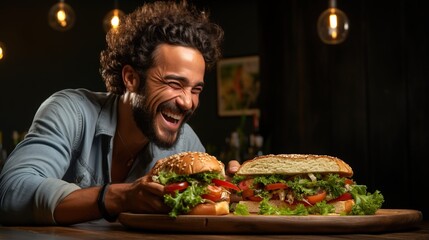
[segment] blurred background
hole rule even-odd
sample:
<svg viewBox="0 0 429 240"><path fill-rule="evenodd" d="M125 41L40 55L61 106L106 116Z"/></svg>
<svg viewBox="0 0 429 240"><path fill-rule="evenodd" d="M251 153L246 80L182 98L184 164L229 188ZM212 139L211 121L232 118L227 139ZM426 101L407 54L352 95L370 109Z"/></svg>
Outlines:
<svg viewBox="0 0 429 240"><path fill-rule="evenodd" d="M332 5L332 0L295 0L272 1L195 0L191 2L210 13L212 19L224 28L223 60L258 57L259 71L252 79L257 82L257 98L253 107L260 113L242 111L232 116L220 113L218 99L221 94L220 75L216 68L206 75L206 86L200 98L200 106L190 123L209 152L225 162L233 158L243 160L249 159L258 154L299 153L324 154L338 157L349 163L355 172L354 180L368 186L368 191L380 190L386 198L383 208L408 208L422 210L425 220L429 214L427 202L423 196L429 188L425 177L429 168L429 160L426 151L429 146L429 48L429 22L422 1L354 0L336 0L335 6L348 17L348 30L343 40L336 44L324 41L318 34L318 17ZM0 125L3 153L7 155L25 134L39 105L54 92L66 88L85 88L96 91L106 91L98 70L100 52L105 46L104 17L116 6L126 14L146 2L134 0L104 1L98 0L84 1L72 0L64 1L74 9L75 23L66 31L55 30L48 23L48 10L60 1L50 0L35 1L23 0L18 1L4 0L0 5L0 72Z"/></svg>

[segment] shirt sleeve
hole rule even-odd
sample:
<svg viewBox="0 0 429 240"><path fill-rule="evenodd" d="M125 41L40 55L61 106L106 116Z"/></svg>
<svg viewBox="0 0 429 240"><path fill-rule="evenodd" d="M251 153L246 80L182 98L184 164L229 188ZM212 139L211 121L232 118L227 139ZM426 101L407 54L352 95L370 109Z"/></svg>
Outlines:
<svg viewBox="0 0 429 240"><path fill-rule="evenodd" d="M46 100L38 110L28 133L24 140L18 144L7 160L0 175L0 223L7 224L55 224L53 213L58 203L66 196L79 188L77 185L61 180L69 165L73 154L74 146L80 137L82 120L79 111L68 96L58 92Z"/></svg>

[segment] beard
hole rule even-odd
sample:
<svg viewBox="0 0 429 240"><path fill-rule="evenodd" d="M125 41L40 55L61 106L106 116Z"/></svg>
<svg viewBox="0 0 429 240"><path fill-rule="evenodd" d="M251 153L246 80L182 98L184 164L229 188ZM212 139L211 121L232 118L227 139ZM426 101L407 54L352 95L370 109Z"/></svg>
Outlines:
<svg viewBox="0 0 429 240"><path fill-rule="evenodd" d="M175 145L178 139L178 136L181 132L185 123L189 120L192 115L193 111L191 110L184 111L171 102L165 102L160 105L156 111L150 111L149 105L147 99L144 94L136 93L132 99L132 109L134 120L137 126L148 139L159 147L162 148L170 148ZM168 132L165 137L161 136L156 130L157 129L157 124L155 120L155 116L157 113L161 113L165 110L169 110L167 111L172 112L185 116L177 132L173 131ZM144 88L141 92L145 92Z"/></svg>

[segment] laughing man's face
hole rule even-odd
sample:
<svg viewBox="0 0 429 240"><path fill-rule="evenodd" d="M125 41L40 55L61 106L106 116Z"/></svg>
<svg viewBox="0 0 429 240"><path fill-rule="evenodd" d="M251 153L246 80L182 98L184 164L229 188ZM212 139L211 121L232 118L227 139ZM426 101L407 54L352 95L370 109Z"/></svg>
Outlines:
<svg viewBox="0 0 429 240"><path fill-rule="evenodd" d="M183 125L190 117L198 106L199 102L199 96L203 89L204 84L205 62L201 53L197 50L193 48L161 44L155 52L155 66L148 70L144 87L141 93L135 95L133 106L133 112L136 123L148 139L161 147L171 147L177 141L177 137Z"/></svg>

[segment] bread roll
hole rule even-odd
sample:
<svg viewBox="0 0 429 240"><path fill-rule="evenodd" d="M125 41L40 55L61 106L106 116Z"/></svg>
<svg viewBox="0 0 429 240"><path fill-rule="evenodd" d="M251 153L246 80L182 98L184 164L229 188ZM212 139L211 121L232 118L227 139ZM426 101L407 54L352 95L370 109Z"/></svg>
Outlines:
<svg viewBox="0 0 429 240"><path fill-rule="evenodd" d="M229 202L225 201L220 201L222 202L210 203L205 203L196 205L189 213L186 214L190 215L224 215L229 214Z"/></svg>
<svg viewBox="0 0 429 240"><path fill-rule="evenodd" d="M346 214L350 212L351 212L352 208L355 203L354 200L350 199L352 200L341 201L339 201L332 203L330 203L334 206L335 210L335 213L341 214L346 213Z"/></svg>
<svg viewBox="0 0 429 240"><path fill-rule="evenodd" d="M353 176L353 171L351 167L341 159L335 157L324 155L302 154L283 154L275 155L271 154L269 155L260 156L250 160L246 161L241 165L236 174L239 175L251 175L274 174L278 174L293 175L305 173L337 173L341 176L345 177L349 177Z"/></svg>
<svg viewBox="0 0 429 240"><path fill-rule="evenodd" d="M218 172L225 176L224 164L215 157L206 153L202 152L182 152L165 158L158 161L152 169L151 171L151 175L158 175L160 171L173 172L183 175L187 175L204 172Z"/></svg>

